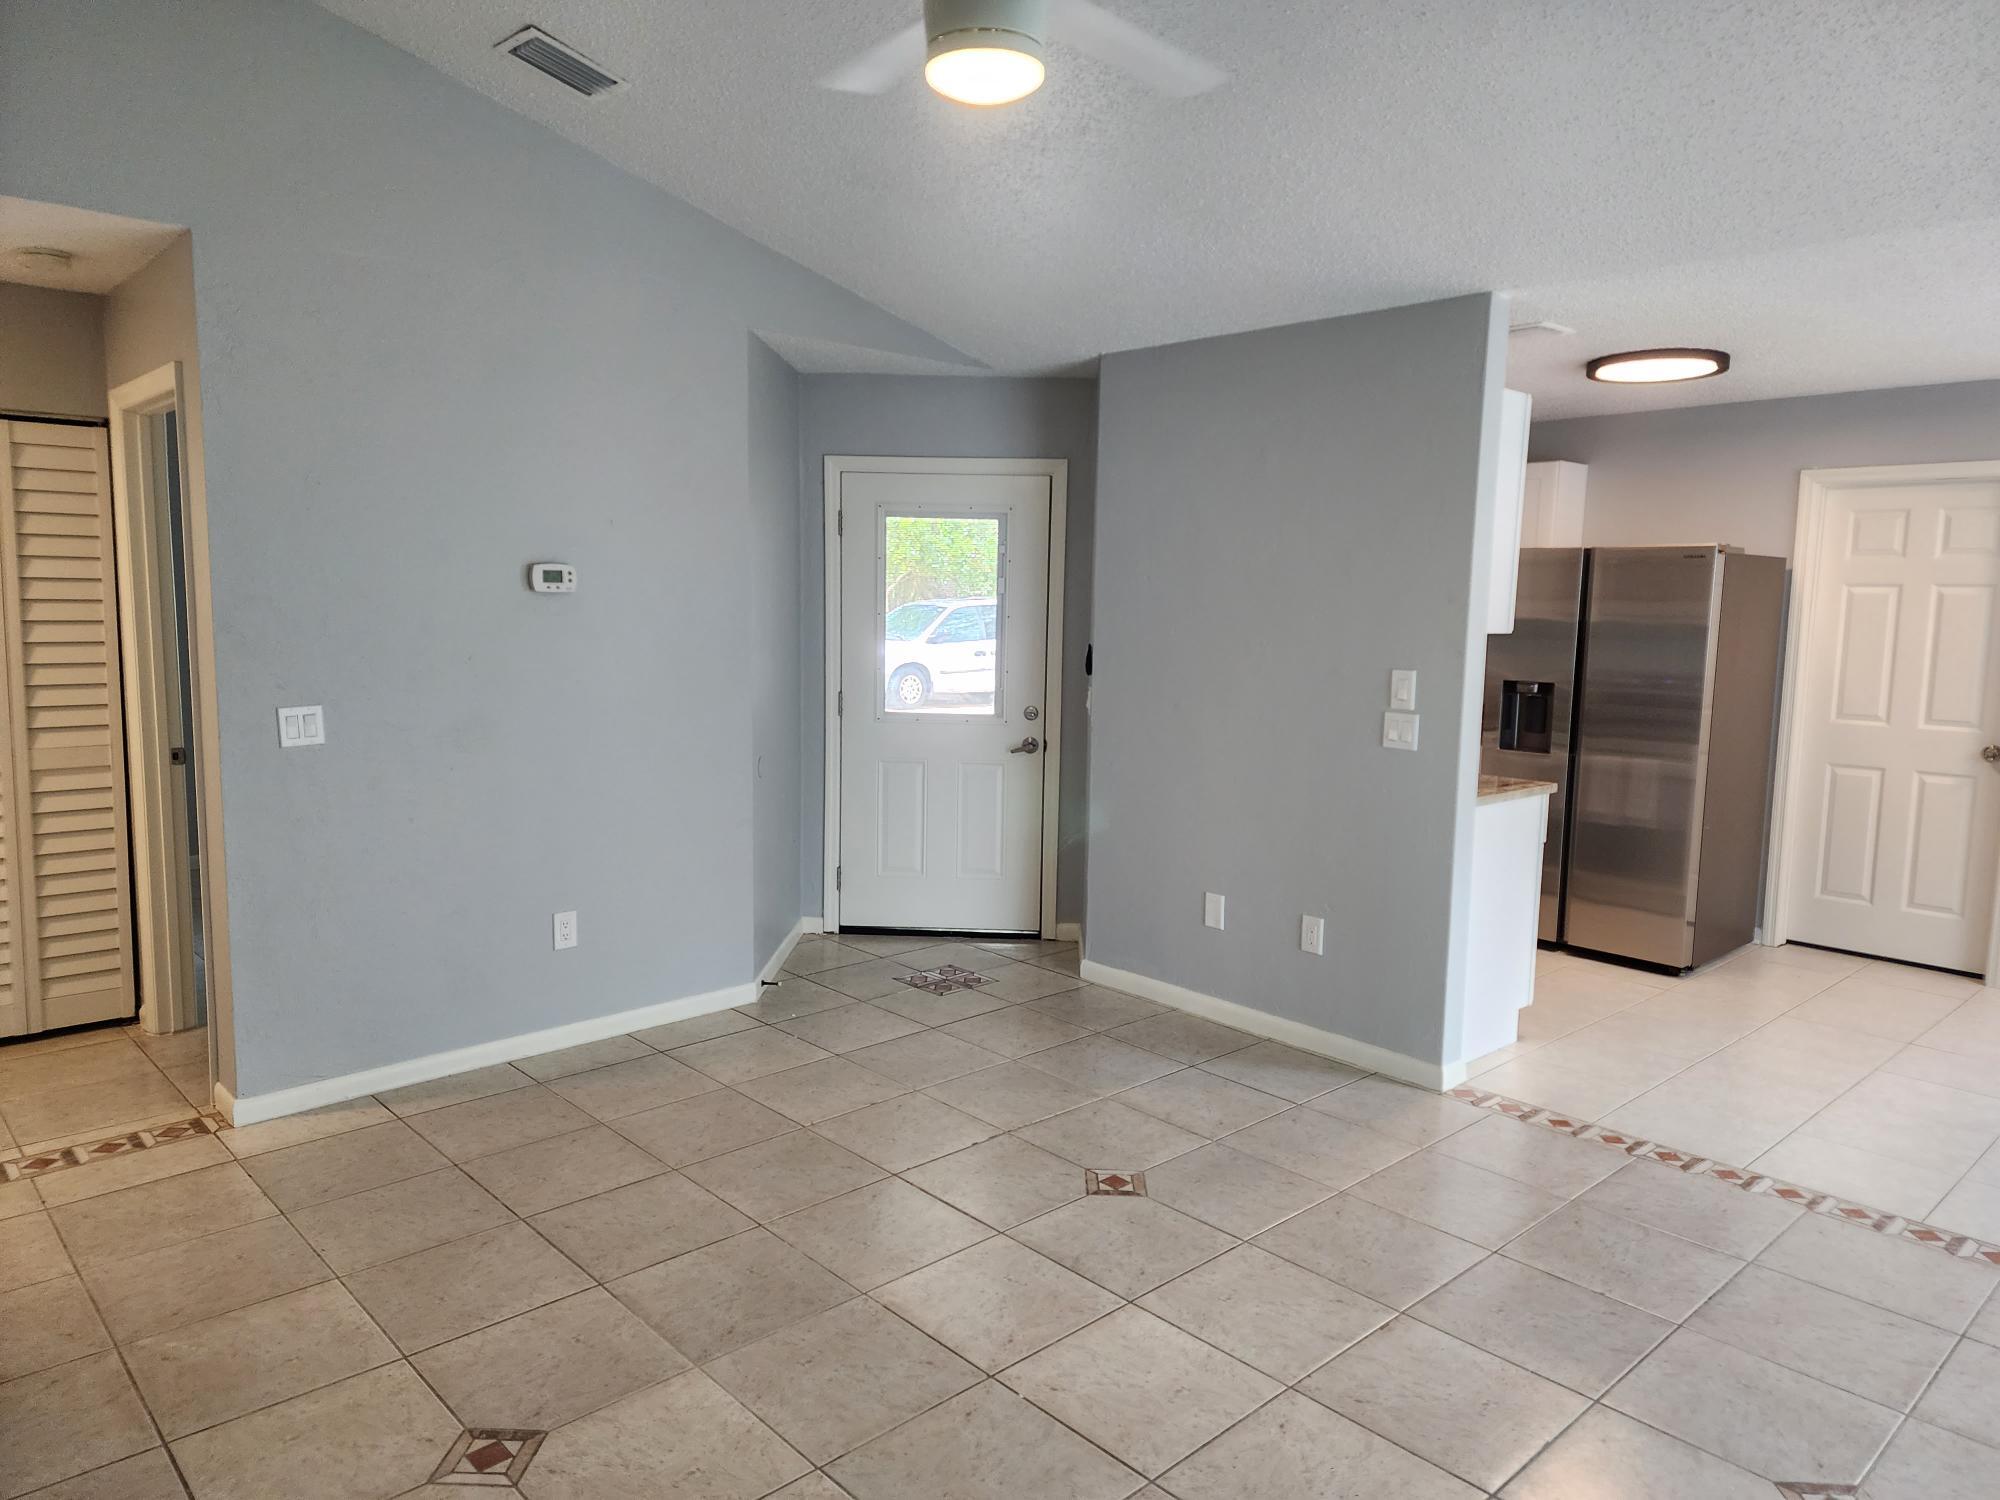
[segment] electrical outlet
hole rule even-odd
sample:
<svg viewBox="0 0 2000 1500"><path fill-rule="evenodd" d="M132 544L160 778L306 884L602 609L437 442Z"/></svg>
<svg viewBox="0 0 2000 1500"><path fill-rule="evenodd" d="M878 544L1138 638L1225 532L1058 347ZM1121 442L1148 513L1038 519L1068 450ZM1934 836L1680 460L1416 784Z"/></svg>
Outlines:
<svg viewBox="0 0 2000 1500"><path fill-rule="evenodd" d="M1316 955L1324 955L1324 918L1308 915L1302 917L1300 935L1300 947L1303 952Z"/></svg>
<svg viewBox="0 0 2000 1500"><path fill-rule="evenodd" d="M1224 895L1210 892L1205 894L1204 913L1205 926L1220 930L1224 928Z"/></svg>
<svg viewBox="0 0 2000 1500"><path fill-rule="evenodd" d="M558 950L573 948L578 945L578 914L574 911L555 913L553 917L553 947Z"/></svg>

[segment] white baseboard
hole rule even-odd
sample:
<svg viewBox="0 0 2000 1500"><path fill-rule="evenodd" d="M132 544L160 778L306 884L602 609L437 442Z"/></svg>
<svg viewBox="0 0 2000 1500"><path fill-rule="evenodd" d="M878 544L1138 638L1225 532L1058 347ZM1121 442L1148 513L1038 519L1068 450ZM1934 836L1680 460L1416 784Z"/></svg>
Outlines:
<svg viewBox="0 0 2000 1500"><path fill-rule="evenodd" d="M819 933L824 929L821 918L801 916L791 932L761 969L758 978L760 984L774 980L803 936Z"/></svg>
<svg viewBox="0 0 2000 1500"><path fill-rule="evenodd" d="M1122 970L1085 958L1079 967L1083 979L1312 1053L1436 1091L1448 1090L1464 1080L1465 1063L1431 1063L1368 1043L1130 971Z"/></svg>
<svg viewBox="0 0 2000 1500"><path fill-rule="evenodd" d="M1055 940L1062 942L1074 942L1081 943L1083 934L1080 922L1057 922L1055 933Z"/></svg>
<svg viewBox="0 0 2000 1500"><path fill-rule="evenodd" d="M216 1102L234 1125L244 1126L394 1089L750 1003L758 997L759 985L751 983L476 1044L238 1099L218 1084Z"/></svg>

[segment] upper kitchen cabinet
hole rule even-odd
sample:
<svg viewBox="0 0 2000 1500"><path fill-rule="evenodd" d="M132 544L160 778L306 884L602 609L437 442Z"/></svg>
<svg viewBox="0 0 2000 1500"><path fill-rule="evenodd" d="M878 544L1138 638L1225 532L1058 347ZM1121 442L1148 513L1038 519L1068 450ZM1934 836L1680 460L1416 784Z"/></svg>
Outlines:
<svg viewBox="0 0 2000 1500"><path fill-rule="evenodd" d="M1585 495L1588 466L1565 461L1545 461L1526 464L1519 543L1521 547L1549 547L1574 548L1583 546Z"/></svg>
<svg viewBox="0 0 2000 1500"><path fill-rule="evenodd" d="M1523 513L1531 405L1530 395L1508 389L1503 392L1494 520L1490 548L1488 633L1511 633L1514 628L1518 551L1523 542Z"/></svg>

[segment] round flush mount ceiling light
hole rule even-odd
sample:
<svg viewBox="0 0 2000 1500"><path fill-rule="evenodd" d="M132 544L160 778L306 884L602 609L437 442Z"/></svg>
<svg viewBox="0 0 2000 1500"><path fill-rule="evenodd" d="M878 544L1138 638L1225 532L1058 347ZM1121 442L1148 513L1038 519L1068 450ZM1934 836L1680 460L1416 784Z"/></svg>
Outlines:
<svg viewBox="0 0 2000 1500"><path fill-rule="evenodd" d="M1046 79L1043 48L1046 31L1047 0L926 0L925 14L928 45L925 78L932 90L957 102L983 107L1012 103L1035 92Z"/></svg>
<svg viewBox="0 0 2000 1500"><path fill-rule="evenodd" d="M1696 348L1657 348L1608 355L1591 360L1586 367L1587 378L1599 382L1643 384L1681 382L1725 373L1730 367L1730 357L1725 351Z"/></svg>

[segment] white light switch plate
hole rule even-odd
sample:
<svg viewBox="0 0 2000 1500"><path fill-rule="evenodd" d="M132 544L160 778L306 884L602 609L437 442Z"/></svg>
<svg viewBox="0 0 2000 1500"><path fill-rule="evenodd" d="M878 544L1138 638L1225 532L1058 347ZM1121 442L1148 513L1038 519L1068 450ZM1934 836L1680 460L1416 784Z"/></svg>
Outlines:
<svg viewBox="0 0 2000 1500"><path fill-rule="evenodd" d="M1204 920L1206 926L1219 930L1224 928L1224 896L1216 893L1205 893Z"/></svg>
<svg viewBox="0 0 2000 1500"><path fill-rule="evenodd" d="M1392 669L1389 702L1389 707L1393 710L1414 711L1417 707L1417 672L1413 669Z"/></svg>
<svg viewBox="0 0 2000 1500"><path fill-rule="evenodd" d="M557 950L573 948L578 945L577 913L573 911L554 913L553 920L553 945Z"/></svg>
<svg viewBox="0 0 2000 1500"><path fill-rule="evenodd" d="M277 712L281 748L290 748L325 745L325 723L323 707L315 705L280 708Z"/></svg>
<svg viewBox="0 0 2000 1500"><path fill-rule="evenodd" d="M1418 749L1419 715L1407 712L1389 711L1383 714L1382 743L1384 748L1413 751Z"/></svg>

